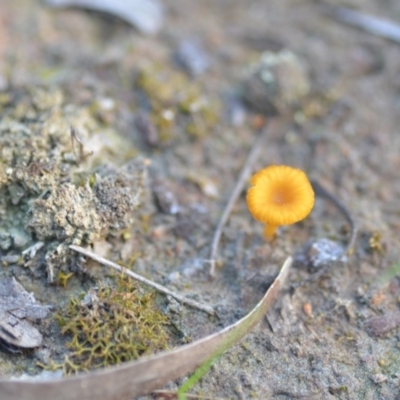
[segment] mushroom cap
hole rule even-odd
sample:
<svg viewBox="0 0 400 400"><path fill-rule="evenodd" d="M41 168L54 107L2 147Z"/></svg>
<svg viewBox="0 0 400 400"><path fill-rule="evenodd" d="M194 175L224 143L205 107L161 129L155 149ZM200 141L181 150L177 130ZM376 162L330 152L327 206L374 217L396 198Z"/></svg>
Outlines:
<svg viewBox="0 0 400 400"><path fill-rule="evenodd" d="M305 173L298 169L283 165L272 165L261 170L254 174L251 179L251 186L247 193L247 205L250 212L254 218L264 223L275 226L286 225L292 224L305 218L312 210L314 203L314 192L310 183Z"/></svg>

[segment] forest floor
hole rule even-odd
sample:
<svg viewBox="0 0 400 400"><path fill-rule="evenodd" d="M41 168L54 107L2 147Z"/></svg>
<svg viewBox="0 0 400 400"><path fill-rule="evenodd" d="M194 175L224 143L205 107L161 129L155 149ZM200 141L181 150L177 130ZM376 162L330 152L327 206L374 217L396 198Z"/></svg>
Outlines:
<svg viewBox="0 0 400 400"><path fill-rule="evenodd" d="M167 299L157 300L178 333L169 346L182 344L214 332L244 316L263 295L287 256L295 254L310 239L327 238L345 247L350 235L348 223L328 201L318 198L310 217L296 225L280 228L274 242L263 239L263 226L249 215L243 190L222 233L215 280L209 281L211 243L217 224L254 142L272 117L284 120L278 131L272 132L254 170L273 164L287 164L301 169L335 195L349 211L358 228L358 238L349 258L293 291L290 286L311 276L307 269L294 266L282 294L266 318L238 344L224 354L194 388L191 393L222 399L400 399L400 278L386 275L400 263L400 59L399 44L348 26L325 16L319 2L308 0L195 1L165 0L165 21L157 35L141 34L125 22L77 9L52 9L38 1L6 0L0 11L0 111L22 122L33 109L38 122L41 108L45 114L58 101L64 107L61 116L77 127L85 150L94 152L77 165L68 164L69 172L83 177L85 169L128 179L130 158L143 160L148 169L145 181L129 183L143 190L141 205L133 213L133 223L124 224L125 205L120 205L118 218L112 216L101 226L90 226L92 236L80 231L68 236L69 243L94 245L92 250L184 295L216 307L221 317L217 320ZM37 217L20 216L19 197L8 187L13 206L10 212L2 202L1 258L0 277L15 276L28 292L33 292L37 301L62 310L72 296L86 291L110 274L103 267L87 265L84 269L62 264L63 237ZM280 79L282 87L288 86L290 101L277 100L279 116L271 117L271 111L245 84L271 53L288 54L300 70L286 71ZM37 361L62 360L66 341L53 321L43 325L43 344L41 350L19 353L0 352L0 372L3 377L38 373ZM400 21L400 2L387 0L384 9L377 0L348 0L345 5L373 15ZM175 61L178 49L184 38L205 52L192 55L201 65L191 74ZM23 262L17 256L38 238L45 243L35 261ZM74 158L68 134L63 139L43 129L43 140L61 142L61 151ZM27 227L28 236L9 244L5 228L13 230L13 222ZM16 94L20 89L36 99L33 106ZM184 379L168 384L168 390L175 390ZM48 283L50 271L58 285ZM34 200L32 196L24 203L28 208ZM108 205L111 197L100 201Z"/></svg>

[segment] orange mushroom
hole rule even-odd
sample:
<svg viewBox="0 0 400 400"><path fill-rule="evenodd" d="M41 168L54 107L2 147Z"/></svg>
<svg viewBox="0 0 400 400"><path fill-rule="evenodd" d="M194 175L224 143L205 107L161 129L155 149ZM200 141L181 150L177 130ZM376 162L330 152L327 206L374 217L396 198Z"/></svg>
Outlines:
<svg viewBox="0 0 400 400"><path fill-rule="evenodd" d="M251 186L248 191L246 197L248 209L255 219L265 224L264 235L268 240L272 239L278 226L285 225L289 225L304 219L312 210L314 203L314 191L305 173L298 169L283 165L272 165L261 170L254 174L251 179Z"/></svg>

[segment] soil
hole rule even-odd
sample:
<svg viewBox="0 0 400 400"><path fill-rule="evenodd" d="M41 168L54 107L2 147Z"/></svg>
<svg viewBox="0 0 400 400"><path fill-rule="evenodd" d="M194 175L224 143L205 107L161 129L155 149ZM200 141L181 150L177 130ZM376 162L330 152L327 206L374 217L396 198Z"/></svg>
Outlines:
<svg viewBox="0 0 400 400"><path fill-rule="evenodd" d="M222 236L215 281L210 282L208 274L211 242L217 224L249 152L262 127L273 118L287 118L279 132L273 132L254 170L273 164L287 164L301 169L335 195L347 207L359 230L353 251L345 262L335 263L314 279L295 289L290 288L313 274L300 265L292 269L287 287L276 304L256 329L219 359L191 393L220 399L400 399L400 279L396 276L400 268L400 177L400 45L344 25L325 16L318 1L260 0L243 1L233 0L164 1L166 12L163 29L155 36L140 34L128 24L101 14L76 9L54 10L37 1L5 0L0 11L0 86L3 94L59 89L77 116L84 109L91 121L82 137L83 147L94 151L68 172L97 171L106 181L102 188L114 187L107 178L118 175L125 182L131 156L146 161L148 175L138 211L125 202L117 217L99 213L99 228L93 228L89 241L95 252L126 265L131 264L134 271L198 301L217 306L219 321L164 298L163 307L179 334L175 346L204 336L244 316L264 294L286 257L301 249L310 239L327 238L345 247L349 237L349 225L340 213L325 200L318 198L310 217L296 225L280 228L274 242L263 239L263 226L252 218L246 207L245 190L236 203ZM2 229L0 277L14 276L38 301L61 309L71 295L85 291L109 274L105 269L65 255L51 259L60 243L88 244L80 237L39 234L21 217L14 221L27 227L26 248L38 239L45 241L40 262L26 265L17 257L23 249L15 244L3 247L4 225ZM43 348L21 353L0 352L1 377L39 373L37 362L49 357L60 360L67 349L55 323L42 324ZM258 95L249 93L249 78L265 60L265 52L290 55L300 70L290 69L280 76L280 90L291 90L288 103L279 91L268 98L275 107L264 107ZM177 50L182 39L198 40L207 56L208 67L186 70L176 60ZM393 0L386 0L384 9L377 0L350 0L339 3L382 18L400 20L400 4ZM94 207L112 207L112 197L93 187ZM74 274L64 287L54 284L59 272ZM38 121L50 106L36 107ZM173 391L184 381L184 377L166 387ZM13 119L26 122L26 116L14 112ZM73 159L69 138L62 141ZM8 104L0 95L2 116ZM125 225L122 220L125 214L132 216ZM14 229L8 217L7 229Z"/></svg>

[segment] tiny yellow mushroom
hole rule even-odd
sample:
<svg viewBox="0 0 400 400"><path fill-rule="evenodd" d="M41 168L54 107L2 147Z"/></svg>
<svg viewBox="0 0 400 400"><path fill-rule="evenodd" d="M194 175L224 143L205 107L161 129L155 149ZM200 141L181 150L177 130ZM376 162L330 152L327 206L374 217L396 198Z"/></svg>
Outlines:
<svg viewBox="0 0 400 400"><path fill-rule="evenodd" d="M247 205L250 212L255 219L265 224L264 235L268 240L272 239L278 226L285 225L289 225L304 219L312 210L314 203L314 191L305 173L298 169L283 165L272 165L261 170L254 174L251 179L251 186L247 193Z"/></svg>

